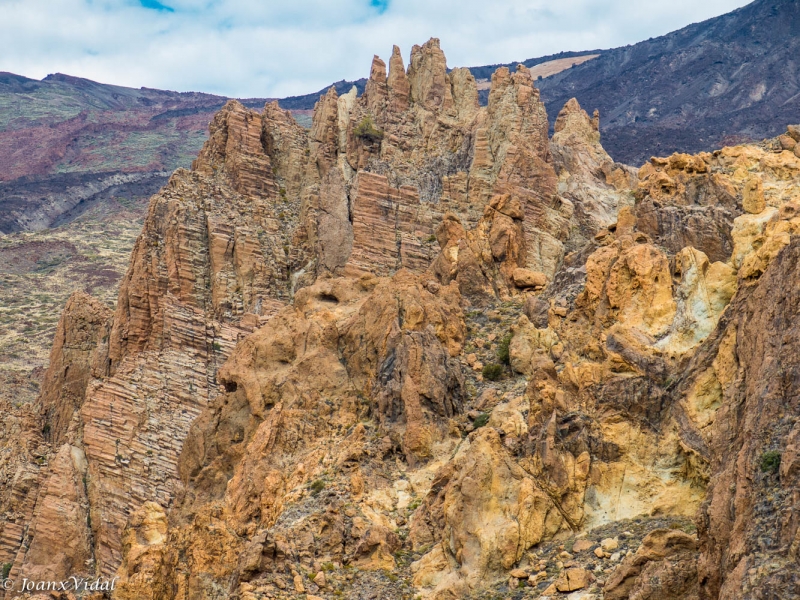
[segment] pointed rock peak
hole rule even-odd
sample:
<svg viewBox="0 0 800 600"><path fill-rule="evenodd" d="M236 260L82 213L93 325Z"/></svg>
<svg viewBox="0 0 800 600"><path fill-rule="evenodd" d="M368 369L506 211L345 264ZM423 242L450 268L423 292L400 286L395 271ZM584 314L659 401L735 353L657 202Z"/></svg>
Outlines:
<svg viewBox="0 0 800 600"><path fill-rule="evenodd" d="M389 65L388 87L391 95L391 107L394 111L398 112L406 110L409 104L410 86L403 62L399 47L394 45L392 54Z"/></svg>
<svg viewBox="0 0 800 600"><path fill-rule="evenodd" d="M338 95L334 86L331 86L323 97L322 95L319 100L315 105L312 120L312 125L311 129L313 138L316 131L318 134L320 129L326 129L336 120L336 116L338 112Z"/></svg>
<svg viewBox="0 0 800 600"><path fill-rule="evenodd" d="M408 70L408 76L412 100L423 105L430 110L443 109L449 109L453 107L452 95L447 75L446 58L439 46L439 39L432 38L422 46L413 46L411 54L411 59Z"/></svg>
<svg viewBox="0 0 800 600"><path fill-rule="evenodd" d="M598 131L599 127L599 112L596 112L597 125L581 107L576 98L571 98L565 105L559 113L555 123L554 129L555 135L564 132L581 134L585 136L589 136L593 133Z"/></svg>
<svg viewBox="0 0 800 600"><path fill-rule="evenodd" d="M222 106L221 112L226 112L243 110L247 110L245 106L235 99L232 99L227 101L223 107Z"/></svg>
<svg viewBox="0 0 800 600"><path fill-rule="evenodd" d="M209 126L210 135L192 165L192 170L210 176L224 173L235 190L243 194L256 194L271 193L273 180L268 158L265 153L261 138L263 121L261 114L247 108L236 100L229 100L214 117Z"/></svg>
<svg viewBox="0 0 800 600"><path fill-rule="evenodd" d="M529 69L520 63L513 74L507 67L500 67L493 73L488 103L489 107L495 107L510 102L529 112L539 110L540 101L538 89L533 84L533 80Z"/></svg>
<svg viewBox="0 0 800 600"><path fill-rule="evenodd" d="M510 70L504 66L495 70L492 75L491 80L491 91L490 93L495 91L496 89L507 86L511 80Z"/></svg>
<svg viewBox="0 0 800 600"><path fill-rule="evenodd" d="M370 80L381 83L385 83L387 78L386 71L386 64L378 55L374 55L371 67Z"/></svg>
<svg viewBox="0 0 800 600"><path fill-rule="evenodd" d="M315 125L321 125L324 121L329 120L331 111L335 114L337 112L338 98L338 94L334 86L331 86L327 91L325 95L320 97L319 101L315 105L312 120L312 132L314 129Z"/></svg>
<svg viewBox="0 0 800 600"><path fill-rule="evenodd" d="M376 54L373 58L370 75L369 79L366 84L363 96L363 101L371 113L376 116L384 113L387 94L387 84L386 63Z"/></svg>
<svg viewBox="0 0 800 600"><path fill-rule="evenodd" d="M334 86L331 86L323 97L322 95L319 100L315 105L312 118L311 135L312 139L322 141L337 137L338 133L331 131L335 126L338 116L338 95Z"/></svg>
<svg viewBox="0 0 800 600"><path fill-rule="evenodd" d="M422 47L423 49L428 48L433 48L440 49L440 42L439 38L435 38L431 37Z"/></svg>
<svg viewBox="0 0 800 600"><path fill-rule="evenodd" d="M454 68L449 75L453 98L455 104L460 116L467 118L479 110L479 101L477 83L474 77L468 68Z"/></svg>
<svg viewBox="0 0 800 600"><path fill-rule="evenodd" d="M521 85L526 85L533 86L533 81L530 70L522 64L518 64L516 68L516 72L514 73L513 78L514 82Z"/></svg>
<svg viewBox="0 0 800 600"><path fill-rule="evenodd" d="M227 101L224 105L215 115L209 125L209 131L212 137L217 131L224 130L228 125L231 115L239 113L240 114L246 113L248 109L237 100L232 99Z"/></svg>
<svg viewBox="0 0 800 600"><path fill-rule="evenodd" d="M564 121L572 115L584 112L576 98L569 99L562 108L557 117L556 126L555 124L556 131L560 131L559 121L562 121L561 127L563 128Z"/></svg>
<svg viewBox="0 0 800 600"><path fill-rule="evenodd" d="M396 45L394 45L389 65L389 80L388 82L391 89L393 82L402 81L407 81L405 69L400 48Z"/></svg>

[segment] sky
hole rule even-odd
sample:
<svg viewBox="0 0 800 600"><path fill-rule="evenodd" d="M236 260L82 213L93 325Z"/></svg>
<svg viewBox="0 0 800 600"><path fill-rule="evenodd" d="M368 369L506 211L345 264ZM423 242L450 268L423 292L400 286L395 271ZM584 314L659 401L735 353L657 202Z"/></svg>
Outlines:
<svg viewBox="0 0 800 600"><path fill-rule="evenodd" d="M0 70L40 79L56 71L116 85L214 93L232 97L281 97L315 92L334 81L367 77L374 53L388 61L393 44L400 46L406 64L412 46L438 36L450 67L506 63L560 52L623 46L666 33L746 5L748 0L671 0L667 2L646 2L642 0L95 0L0 0Z"/></svg>

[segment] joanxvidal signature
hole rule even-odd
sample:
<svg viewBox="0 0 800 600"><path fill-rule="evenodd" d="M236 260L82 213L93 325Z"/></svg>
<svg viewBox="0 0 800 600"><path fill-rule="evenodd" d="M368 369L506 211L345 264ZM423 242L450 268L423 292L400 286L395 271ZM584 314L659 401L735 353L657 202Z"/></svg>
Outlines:
<svg viewBox="0 0 800 600"><path fill-rule="evenodd" d="M72 576L66 579L58 581L42 580L35 580L24 578L19 582L8 578L4 579L0 585L6 591L30 592L37 591L69 591L82 592L105 591L114 591L116 582L120 577L109 578L99 577L95 579L89 579L82 577Z"/></svg>

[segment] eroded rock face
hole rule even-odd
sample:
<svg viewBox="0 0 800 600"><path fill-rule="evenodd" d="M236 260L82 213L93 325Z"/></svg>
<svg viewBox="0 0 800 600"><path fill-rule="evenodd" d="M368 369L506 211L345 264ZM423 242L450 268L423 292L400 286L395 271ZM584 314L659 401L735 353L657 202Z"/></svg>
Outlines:
<svg viewBox="0 0 800 600"><path fill-rule="evenodd" d="M631 556L627 557L611 576L604 587L604 598L611 600L642 599L685 600L698 599L697 560L697 541L695 537L678 530L655 530L646 537L637 551Z"/></svg>
<svg viewBox="0 0 800 600"><path fill-rule="evenodd" d="M493 428L484 428L472 434L445 471L440 473L435 486L446 486L418 516L412 531L413 545L421 547L436 541L435 548L413 566L416 584L421 587L434 587L440 590L465 590L480 586L481 581L499 576L519 561L526 549L558 531L563 520L555 505L533 476L516 463L502 443L500 434ZM457 570L452 568L447 557L453 557Z"/></svg>
<svg viewBox="0 0 800 600"><path fill-rule="evenodd" d="M92 376L100 376L105 365L97 364L96 350L108 335L108 322L111 316L111 310L84 292L76 292L69 298L57 327L48 369L45 375L39 401L44 421L43 429L47 440L59 446L67 437L75 412L81 408L85 399L87 385Z"/></svg>
<svg viewBox="0 0 800 600"><path fill-rule="evenodd" d="M215 371L240 337L290 299L291 273L304 265L303 232L298 216L289 217L280 195L241 195L236 189L251 190L247 181L259 179L270 160L263 150L256 161L252 138L260 139L260 127L242 107L231 104L219 115L208 147L196 162L196 172L178 171L164 190L152 200L142 236L137 241L129 271L122 285L109 341L106 368L111 376L91 382L82 410L83 442L89 464L89 485L98 562L111 573L121 560L121 536L128 514L143 502L155 501L169 507L177 488L177 458L191 422L217 393ZM230 153L234 166L224 167L218 163ZM276 186L259 188L258 194L271 192ZM217 144L227 131L227 145ZM204 175L205 169L215 170L215 177Z"/></svg>
<svg viewBox="0 0 800 600"><path fill-rule="evenodd" d="M795 431L792 415L797 415L791 374L795 354L792 348L792 331L796 321L794 284L800 251L796 237L780 251L761 277L740 291L724 327L717 331L715 344L709 345L696 359L706 364L712 357L717 365L728 362L728 368L715 367L722 373L716 379L720 397L709 440L711 475L707 497L698 518L701 554L699 568L701 598L790 597L798 593L797 565L794 555L797 524L790 516L796 508ZM781 459L769 461L769 451ZM770 294L783 300L777 303L769 299ZM699 368L698 381L705 375Z"/></svg>
<svg viewBox="0 0 800 600"><path fill-rule="evenodd" d="M247 580L262 571L281 572L284 562L352 561L367 569L391 568L398 545L391 517L378 510L381 499L370 498L369 465L397 449L411 467L432 457L433 447L449 440L449 419L462 411L463 382L453 356L459 353L464 334L456 286L442 287L433 295L408 271L399 271L390 281L364 276L359 279L324 279L297 292L293 307L286 308L239 345L218 375L226 391L199 416L186 440L180 462L187 498L173 513L178 523L172 530L161 561L148 566L150 574L178 593L205 594L232 581ZM309 485L314 493L303 502L312 503L323 490L338 490L336 500L296 521L282 520L287 508L306 496ZM371 415L383 436L376 441L361 422ZM225 529L225 538L211 543L208 530ZM188 570L189 578L159 575ZM207 524L198 528L195 515L201 515ZM343 512L347 497L355 507ZM244 553L238 562L227 557Z"/></svg>
<svg viewBox="0 0 800 600"><path fill-rule="evenodd" d="M107 341L110 309L84 292L75 292L68 301L57 328L48 368L36 408L28 407L18 417L13 409L8 411L9 425L16 428L4 436L7 450L13 449L14 459L3 465L9 484L3 502L5 517L2 524L2 559L14 575L36 580L58 580L93 572L93 551L88 524L89 506L85 483L87 463L80 441L80 409L85 400L87 386L92 377L99 375L103 367L98 357Z"/></svg>
<svg viewBox="0 0 800 600"><path fill-rule="evenodd" d="M9 408L0 472L7 480L0 547L15 576L57 577L84 564L87 573L119 574L118 598L293 598L368 593L382 597L462 598L488 587L529 585L546 594L595 593L602 582L607 598L770 598L758 589L796 595L795 457L797 445L792 370L800 163L786 140L652 160L638 171L612 162L599 143L599 121L571 100L560 113L550 140L547 117L528 69L496 71L487 108L478 107L476 82L466 69L448 70L438 41L413 48L407 71L396 46L387 64L375 56L365 93L321 96L309 132L273 103L259 113L229 102L212 123L210 139L189 171L178 171L152 202L112 319L94 301L77 295L62 318L39 410ZM699 537L666 528L649 534L635 554L620 554L624 530L594 545L560 548L556 564L542 563L538 548L626 520L675 519L697 516ZM596 571L583 554L608 563Z"/></svg>
<svg viewBox="0 0 800 600"><path fill-rule="evenodd" d="M635 188L635 171L628 166L615 163L600 144L599 113L590 118L573 98L564 107L557 117L550 147L558 177L558 190L560 195L569 199L576 209L575 218L581 228L571 236L569 244L571 250L578 249L599 230L617 222L617 214L621 208L634 205L630 189Z"/></svg>

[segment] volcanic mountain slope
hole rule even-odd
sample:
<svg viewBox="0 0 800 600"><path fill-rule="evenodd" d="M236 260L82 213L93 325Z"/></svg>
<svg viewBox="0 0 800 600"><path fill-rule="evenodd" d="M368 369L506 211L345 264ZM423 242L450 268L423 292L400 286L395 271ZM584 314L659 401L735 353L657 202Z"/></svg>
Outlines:
<svg viewBox="0 0 800 600"><path fill-rule="evenodd" d="M0 232L41 230L70 219L90 205L113 195L148 197L162 186L175 168L189 164L205 141L208 122L228 99L201 93L178 93L144 88L139 90L102 84L61 74L51 75L40 81L0 72ZM261 106L263 99L254 103Z"/></svg>
<svg viewBox="0 0 800 600"><path fill-rule="evenodd" d="M640 164L653 155L709 150L725 144L773 137L783 132L787 124L800 121L800 39L800 4L795 0L757 0L741 9L635 45L605 51L598 58L543 80L539 84L549 111L555 111L573 96L589 109L598 108L604 116L603 134L605 146L616 160L630 164Z"/></svg>
<svg viewBox="0 0 800 600"><path fill-rule="evenodd" d="M652 160L637 170L613 162L600 144L600 121L571 100L560 110L551 139L544 106L527 67L494 72L487 107L479 106L477 83L466 68L448 72L437 39L413 48L407 69L396 47L388 64L376 57L363 95L328 93L319 99L310 131L273 103L259 113L231 101L218 114L191 171L178 170L153 198L113 312L81 292L72 298L61 317L41 395L35 404L8 408L3 433L0 553L12 579L60 580L74 574L120 576L113 598L485 598L494 597L671 598L789 598L800 594L797 557L797 354L792 348L799 304L794 299L800 225L800 128L769 143Z"/></svg>

